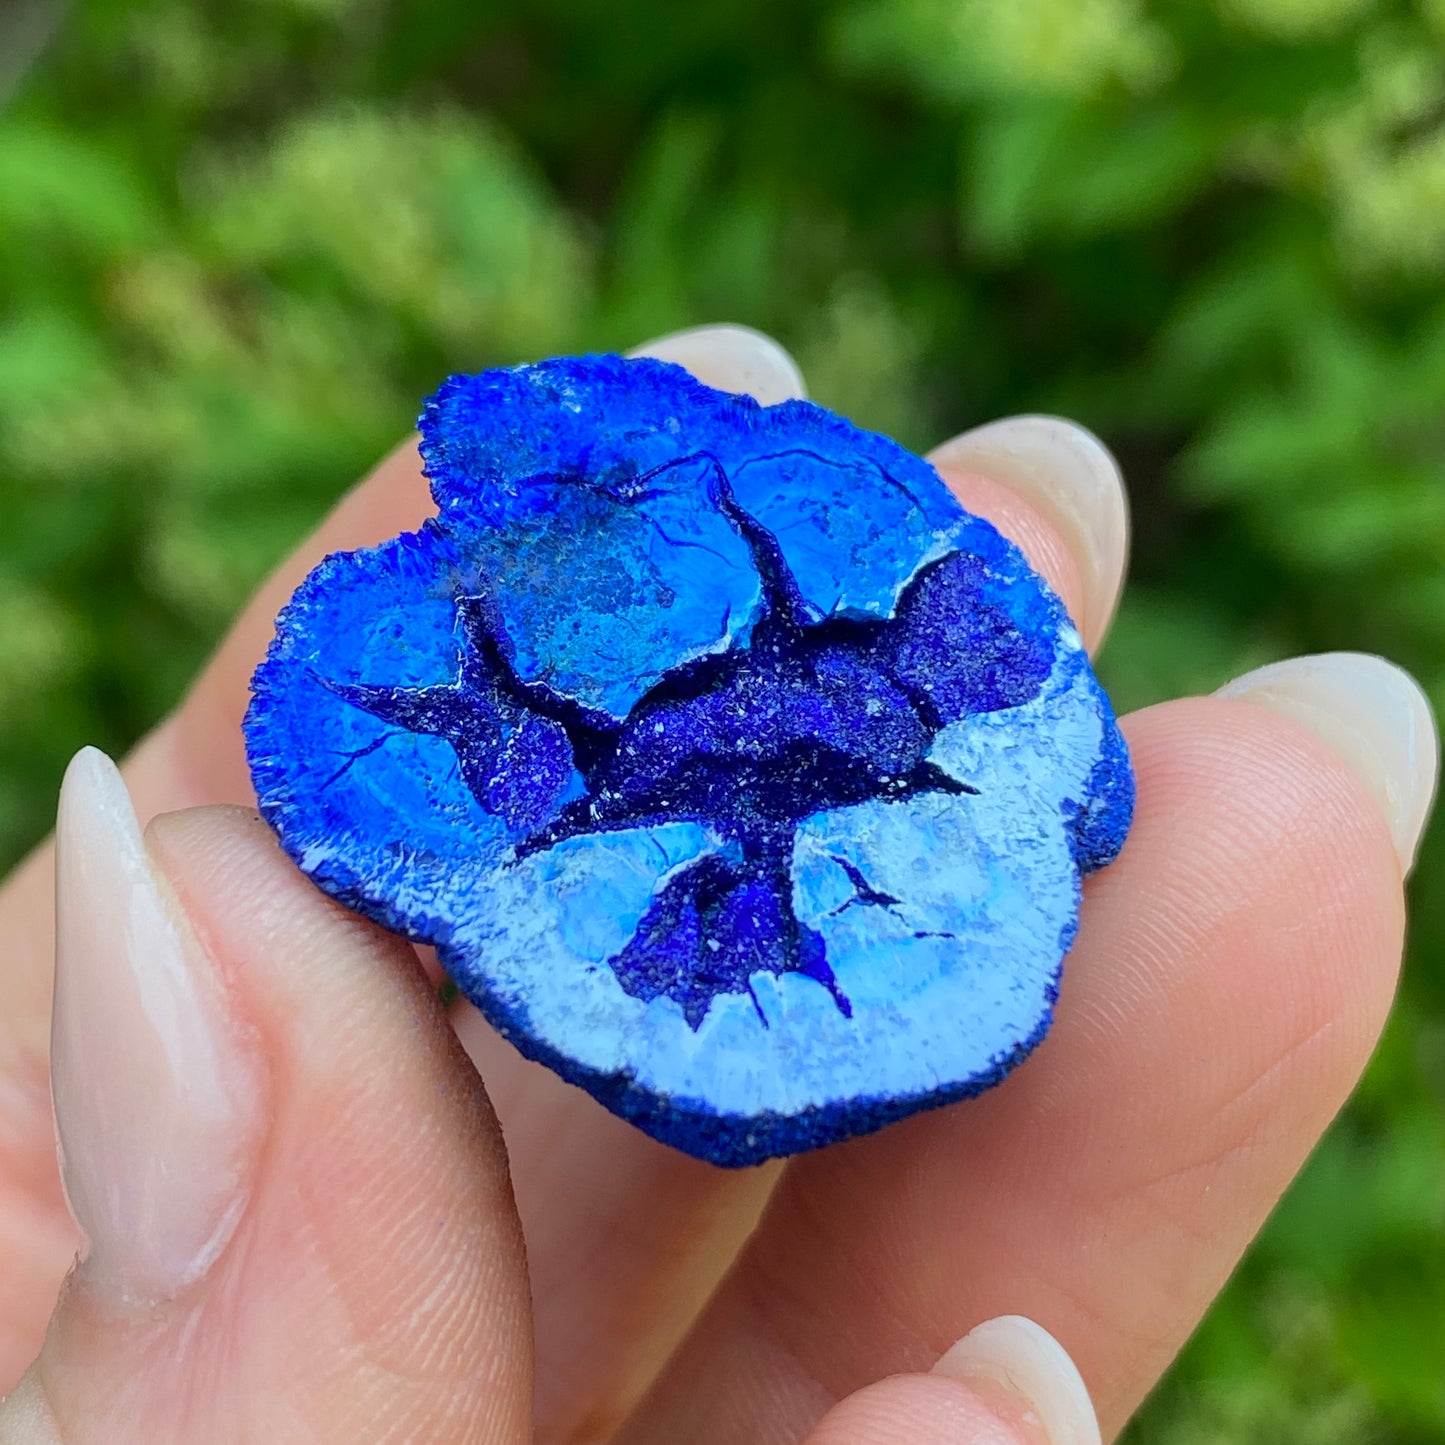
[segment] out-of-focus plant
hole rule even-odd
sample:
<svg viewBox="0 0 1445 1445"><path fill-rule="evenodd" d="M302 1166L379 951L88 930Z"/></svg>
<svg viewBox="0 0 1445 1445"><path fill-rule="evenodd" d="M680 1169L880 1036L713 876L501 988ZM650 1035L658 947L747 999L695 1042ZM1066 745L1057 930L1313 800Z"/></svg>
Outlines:
<svg viewBox="0 0 1445 1445"><path fill-rule="evenodd" d="M1081 417L1117 447L1135 492L1137 578L1103 662L1122 706L1214 685L1239 668L1287 652L1342 646L1389 652L1445 700L1445 11L1443 0L758 0L679 5L669 0L252 0L92 0L73 9L41 52L57 8L36 1L1 14L0 176L0 860L43 832L64 758L83 741L121 749L167 707L257 578L410 423L418 399L443 372L569 349L614 348L698 319L736 318L774 331L799 355L819 397L916 445L1008 410L1059 410ZM1364 1087L1139 1425L1134 1438L1171 1445L1437 1441L1445 1435L1439 1332L1445 1305L1445 857L1428 846L1416 877L1414 942L1401 1008Z"/></svg>

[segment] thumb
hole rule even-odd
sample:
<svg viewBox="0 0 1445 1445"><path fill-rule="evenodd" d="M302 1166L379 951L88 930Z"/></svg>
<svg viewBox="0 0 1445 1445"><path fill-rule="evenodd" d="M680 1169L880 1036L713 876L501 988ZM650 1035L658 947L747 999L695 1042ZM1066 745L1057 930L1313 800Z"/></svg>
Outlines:
<svg viewBox="0 0 1445 1445"><path fill-rule="evenodd" d="M979 1325L944 1354L929 1374L896 1375L854 1392L832 1407L808 1436L803 1445L1100 1445L1100 1431L1086 1386L1064 1348L1041 1326L1022 1316L1002 1316Z"/></svg>
<svg viewBox="0 0 1445 1445"><path fill-rule="evenodd" d="M143 841L120 776L105 755L86 749L73 761L61 793L52 1084L67 1195L89 1246L65 1285L39 1360L0 1410L0 1439L19 1445L189 1441L524 1441L530 1432L531 1332L522 1244L500 1134L486 1098L407 947L328 902L287 863L257 818L236 809L202 808L156 819Z"/></svg>

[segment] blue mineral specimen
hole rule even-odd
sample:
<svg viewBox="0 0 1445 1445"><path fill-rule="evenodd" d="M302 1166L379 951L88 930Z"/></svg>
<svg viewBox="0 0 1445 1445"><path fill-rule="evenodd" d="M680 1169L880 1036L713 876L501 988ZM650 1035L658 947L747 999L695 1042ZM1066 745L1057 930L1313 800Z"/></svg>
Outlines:
<svg viewBox="0 0 1445 1445"><path fill-rule="evenodd" d="M283 610L244 727L260 807L293 859L330 895L409 938L434 945L459 986L510 1041L657 1138L721 1165L745 1165L858 1134L996 1084L1046 1033L1078 914L1081 875L1116 856L1131 820L1133 777L1113 715L1058 599L990 524L964 513L929 464L801 400L770 407L704 387L673 364L596 355L451 378L424 406L421 448L439 515L380 547L326 557Z"/></svg>

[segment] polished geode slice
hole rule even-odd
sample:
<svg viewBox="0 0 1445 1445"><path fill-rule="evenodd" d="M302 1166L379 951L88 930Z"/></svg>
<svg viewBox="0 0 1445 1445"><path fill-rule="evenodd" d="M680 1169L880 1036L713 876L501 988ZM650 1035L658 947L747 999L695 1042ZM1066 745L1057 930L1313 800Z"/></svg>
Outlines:
<svg viewBox="0 0 1445 1445"><path fill-rule="evenodd" d="M996 1084L1046 1033L1078 912L1081 875L1113 859L1130 824L1133 779L1114 717L1059 600L991 525L964 512L928 463L806 401L769 406L706 388L673 364L595 355L452 378L425 404L422 452L439 514L412 534L321 562L282 613L244 727L260 807L291 857L330 895L411 939L433 944L458 986L514 1044L657 1138L718 1164L743 1165L852 1136Z"/></svg>

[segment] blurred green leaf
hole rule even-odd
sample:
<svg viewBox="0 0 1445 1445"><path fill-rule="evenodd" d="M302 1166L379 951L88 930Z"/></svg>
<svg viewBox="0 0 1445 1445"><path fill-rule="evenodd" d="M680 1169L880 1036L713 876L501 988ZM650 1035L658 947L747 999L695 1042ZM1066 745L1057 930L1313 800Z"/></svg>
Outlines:
<svg viewBox="0 0 1445 1445"><path fill-rule="evenodd" d="M69 248L80 254L103 255L144 244L155 236L154 202L143 181L123 155L100 139L68 131L55 124L13 119L0 123L0 250L20 242Z"/></svg>

